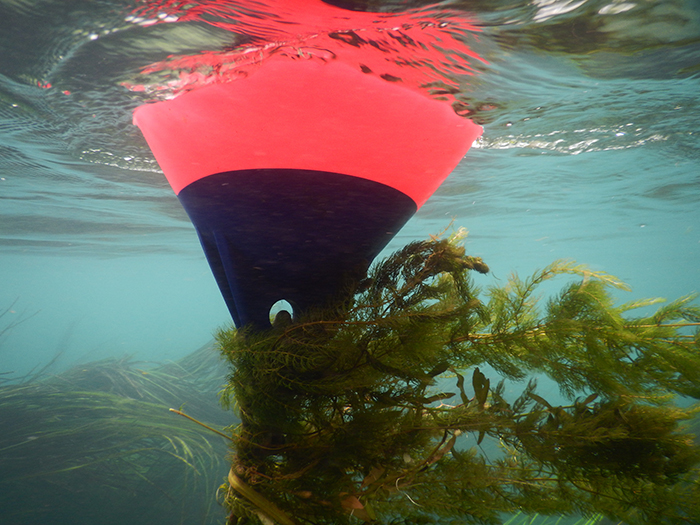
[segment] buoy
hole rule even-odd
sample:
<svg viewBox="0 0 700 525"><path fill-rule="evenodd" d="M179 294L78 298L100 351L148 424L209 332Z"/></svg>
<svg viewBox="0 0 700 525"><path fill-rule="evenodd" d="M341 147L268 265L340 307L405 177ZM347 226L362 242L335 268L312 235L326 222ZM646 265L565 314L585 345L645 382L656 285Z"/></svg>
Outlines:
<svg viewBox="0 0 700 525"><path fill-rule="evenodd" d="M134 123L139 127L164 173L192 221L224 299L236 325L270 328L270 307L282 299L294 308L293 316L313 306L321 306L338 292L348 277L360 274L454 169L481 132L481 127L455 114L451 107L413 90L366 73L341 61L297 60L282 57L269 60L249 77L197 87L172 99L143 105L135 110Z"/></svg>

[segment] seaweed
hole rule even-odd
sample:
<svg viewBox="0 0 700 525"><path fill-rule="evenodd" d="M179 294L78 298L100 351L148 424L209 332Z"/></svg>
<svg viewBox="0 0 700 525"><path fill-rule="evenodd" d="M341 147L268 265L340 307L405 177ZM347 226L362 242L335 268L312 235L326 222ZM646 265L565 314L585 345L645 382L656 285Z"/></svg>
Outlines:
<svg viewBox="0 0 700 525"><path fill-rule="evenodd" d="M471 275L489 271L483 260L466 255L459 230L454 236L412 243L372 267L367 276L326 307L287 317L267 331L221 328L216 338L231 371L221 399L242 421L232 431L232 462L226 490L219 493L230 514L228 523L335 524L366 522L392 524L487 524L530 522L528 516L580 516L579 523L596 523L605 519L632 524L696 523L700 517L700 449L688 425L697 425L697 407L678 401L700 397L700 312L693 294L662 306L650 315L632 315L660 302L657 298L616 305L615 292L628 287L613 276L560 260L524 280L514 275L503 285L480 290ZM541 284L563 276L572 279L550 298L540 297ZM559 392L542 392L537 385L546 380L558 385ZM506 394L520 383L520 395Z"/></svg>
<svg viewBox="0 0 700 525"><path fill-rule="evenodd" d="M0 386L0 419L3 423L0 435L0 504L4 522L25 525L51 523L89 524L221 523L225 516L216 503L215 493L226 473L224 440L203 434L167 410L187 402L188 409L211 421L225 421L216 394L221 385L224 369L217 353L210 343L180 361L150 367L127 358L102 360L74 367L60 374Z"/></svg>

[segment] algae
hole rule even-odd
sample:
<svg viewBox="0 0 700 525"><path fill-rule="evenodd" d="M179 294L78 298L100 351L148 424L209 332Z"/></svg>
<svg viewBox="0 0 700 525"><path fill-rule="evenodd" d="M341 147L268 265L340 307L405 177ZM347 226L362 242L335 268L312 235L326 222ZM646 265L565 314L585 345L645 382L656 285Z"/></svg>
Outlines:
<svg viewBox="0 0 700 525"><path fill-rule="evenodd" d="M338 524L363 522L394 524L501 524L505 515L522 516L584 516L579 522L594 523L604 519L632 524L693 523L700 519L699 446L688 426L698 406L681 407L677 400L700 397L700 310L691 295L663 305L650 315L634 316L635 311L659 303L657 299L616 304L615 291L628 289L618 278L561 260L523 280L514 274L505 284L480 290L471 274L489 271L483 260L466 255L458 234L410 244L372 267L366 279L357 282L326 307L304 313L264 331L223 327L216 336L223 354L230 363L230 378L222 399L242 420L232 433L232 466L221 499L230 512L228 523ZM569 276L557 296L539 297L542 283ZM540 392L537 380L557 383L560 392ZM519 384L519 396L506 394Z"/></svg>
<svg viewBox="0 0 700 525"><path fill-rule="evenodd" d="M38 378L34 375L20 383L7 380L0 388L0 505L3 522L23 525L69 523L73 525L101 523L118 525L163 523L201 525L222 523L225 515L216 503L215 493L226 473L224 439L202 434L182 419L168 413L168 407L186 404L187 408L212 421L223 423L225 414L219 406L217 395L225 370L217 353L210 344L179 361L153 367L127 359L108 359L74 367L62 373Z"/></svg>

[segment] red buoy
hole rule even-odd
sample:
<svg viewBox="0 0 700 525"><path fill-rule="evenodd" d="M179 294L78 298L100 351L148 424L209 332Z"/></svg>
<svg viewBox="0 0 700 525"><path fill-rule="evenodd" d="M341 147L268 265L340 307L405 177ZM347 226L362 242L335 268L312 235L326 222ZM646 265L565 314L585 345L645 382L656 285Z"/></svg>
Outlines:
<svg viewBox="0 0 700 525"><path fill-rule="evenodd" d="M269 327L269 308L279 300L288 300L297 312L325 302L338 291L346 277L363 271L396 233L454 169L481 132L481 127L455 114L451 107L400 85L377 78L339 61L299 60L275 56L249 77L229 82L206 85L184 93L174 99L140 106L134 113L134 123L139 126L167 178L193 222L220 289L236 324Z"/></svg>

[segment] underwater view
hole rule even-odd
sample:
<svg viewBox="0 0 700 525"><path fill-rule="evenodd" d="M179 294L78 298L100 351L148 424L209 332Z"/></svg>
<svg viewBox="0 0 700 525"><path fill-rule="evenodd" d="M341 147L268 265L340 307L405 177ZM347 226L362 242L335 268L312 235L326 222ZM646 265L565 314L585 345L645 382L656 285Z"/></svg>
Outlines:
<svg viewBox="0 0 700 525"><path fill-rule="evenodd" d="M341 0L60 0L0 0L0 517L9 524L444 523L561 524L700 523L699 424L692 407L700 396L700 301L692 294L700 292L700 6L695 0L506 0L481 1ZM375 270L323 314L295 310L260 333L232 328L232 319L249 319L235 286L268 298L254 281L224 284L188 194L177 184L135 110L170 107L210 87L256 85L261 92L273 67L313 68L341 63L364 81L428 101L457 131L424 133L418 103L402 105L394 127L369 103L357 110L373 130L372 144L387 152L374 164L400 182L412 178L414 148L446 172L406 206L369 249L350 223L318 223L349 261L360 252L376 259ZM577 438L599 432L603 421L643 428L653 419L658 442L629 445L649 448L645 461L624 463L628 449L562 451L558 443L555 461L522 436L555 427ZM274 129L284 108L274 100L264 108L252 105L236 125L262 130L221 138L240 145L239 158L257 158L258 150L308 158L314 171L323 147L295 150L297 137L278 139ZM598 348L591 322L608 337L597 362L568 340L556 351L534 340L569 308L577 308L588 355ZM263 251L282 226L295 224L286 209L247 232L252 246ZM342 118L336 128L320 128L319 137L341 136L335 148L353 151ZM618 371L622 347L657 353ZM683 495L682 506L644 508L644 500L665 499L663 489ZM466 120L477 139L453 153L452 142ZM358 190L357 217L384 203ZM506 484L494 483L494 469L467 483L462 473L497 467ZM300 277L288 289L315 298L320 293ZM293 237L280 240L292 261L305 248ZM173 152L193 166L215 161L183 151ZM558 483L575 471L593 485ZM268 191L291 193L286 179L275 179ZM226 149L193 133L181 140ZM173 133L189 129L184 123L163 126ZM442 149L458 156L449 170ZM584 287L591 304L573 299ZM527 316L510 307L520 299ZM481 357L463 357L465 345ZM416 142L405 154L400 141ZM316 251L301 266L315 265Z"/></svg>

